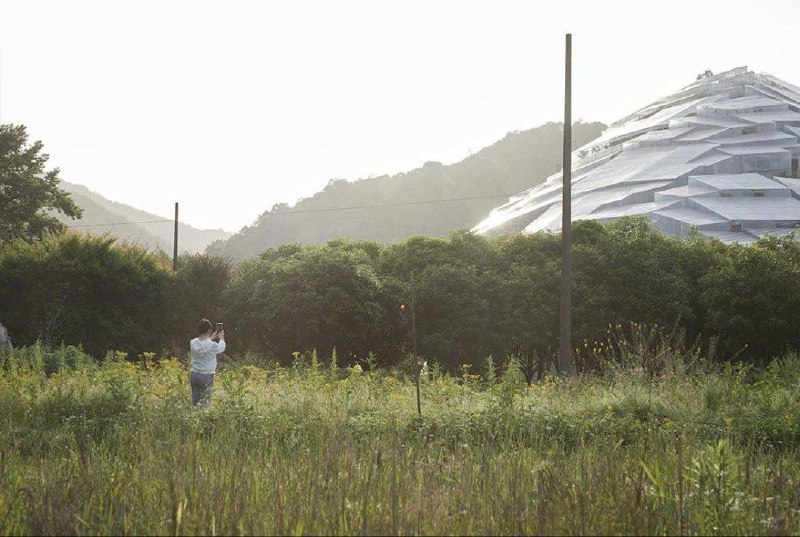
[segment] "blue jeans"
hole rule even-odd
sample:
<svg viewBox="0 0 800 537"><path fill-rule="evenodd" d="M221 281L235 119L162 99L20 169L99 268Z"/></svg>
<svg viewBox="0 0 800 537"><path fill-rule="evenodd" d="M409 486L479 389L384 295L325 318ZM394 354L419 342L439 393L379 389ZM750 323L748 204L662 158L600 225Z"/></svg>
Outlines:
<svg viewBox="0 0 800 537"><path fill-rule="evenodd" d="M192 405L205 404L210 400L211 394L211 389L215 378L215 374L206 374L193 371L191 373L190 382L192 390Z"/></svg>

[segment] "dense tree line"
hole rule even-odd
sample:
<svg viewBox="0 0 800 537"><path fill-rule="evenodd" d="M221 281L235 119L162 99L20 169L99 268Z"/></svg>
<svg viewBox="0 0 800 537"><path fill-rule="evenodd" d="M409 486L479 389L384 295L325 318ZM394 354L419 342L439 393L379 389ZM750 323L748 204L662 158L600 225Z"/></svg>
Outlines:
<svg viewBox="0 0 800 537"><path fill-rule="evenodd" d="M32 242L12 241L0 246L0 318L20 345L35 342L80 344L96 356L115 348L135 355L141 352L184 352L195 322L202 316L225 322L231 352L258 354L290 363L293 353L315 349L326 360L335 348L341 361L352 363L373 354L381 364L396 364L413 350L411 305L415 311L418 354L451 368L483 360L491 354L498 362L513 354L529 365L551 358L557 346L560 260L560 235L549 233L484 238L461 230L441 239L416 237L386 246L375 242L337 240L315 246L283 245L234 265L220 257L204 255L182 256L178 272L173 273L168 259L106 238L90 238L67 234ZM605 338L609 323L657 323L665 327L679 326L690 340L717 338L718 356L759 361L800 343L800 241L768 237L751 246L727 245L697 236L682 239L666 237L651 229L645 220L625 219L605 226L592 222L577 222L574 231L574 347Z"/></svg>

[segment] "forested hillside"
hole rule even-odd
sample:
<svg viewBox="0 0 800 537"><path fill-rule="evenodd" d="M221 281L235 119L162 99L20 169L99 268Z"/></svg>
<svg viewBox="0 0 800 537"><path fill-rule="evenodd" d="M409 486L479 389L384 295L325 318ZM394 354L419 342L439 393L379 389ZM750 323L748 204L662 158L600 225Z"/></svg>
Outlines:
<svg viewBox="0 0 800 537"><path fill-rule="evenodd" d="M457 228L471 228L510 195L535 185L561 168L562 124L552 122L530 130L511 132L503 139L451 166L432 161L410 172L350 182L343 179L331 180L325 189L310 198L300 201L293 207L281 204L262 214L252 226L246 227L228 239L211 244L207 251L237 260L256 256L265 249L287 243L318 244L334 238L366 239L384 242L396 242L415 235L442 236ZM606 126L599 122L579 123L573 128L573 147L580 147L598 136Z"/></svg>
<svg viewBox="0 0 800 537"><path fill-rule="evenodd" d="M99 235L107 233L116 238L152 249L159 248L167 252L172 252L174 225L169 219L143 211L122 203L111 201L81 185L61 181L60 188L70 193L73 200L84 211L80 221L76 221L57 215L61 221L79 231ZM179 227L179 251L191 253L201 252L213 241L225 238L231 234L222 230L203 230L181 223ZM151 222L154 220L167 220L162 222ZM137 224L133 222L148 222Z"/></svg>

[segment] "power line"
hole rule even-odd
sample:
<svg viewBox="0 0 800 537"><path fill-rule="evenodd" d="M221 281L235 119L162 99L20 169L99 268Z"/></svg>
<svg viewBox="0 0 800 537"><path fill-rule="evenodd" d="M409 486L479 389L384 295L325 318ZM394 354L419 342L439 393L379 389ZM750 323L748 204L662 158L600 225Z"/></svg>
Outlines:
<svg viewBox="0 0 800 537"><path fill-rule="evenodd" d="M154 223L173 222L169 219L162 219L160 220L138 221L107 222L109 223L81 224L83 225L72 225L66 226L69 228L96 227L109 226L121 225L144 224Z"/></svg>
<svg viewBox="0 0 800 537"><path fill-rule="evenodd" d="M301 210L290 210L282 212L268 213L272 215L303 214L304 213L325 212L360 209L375 208L382 208L398 206L415 205L429 204L445 202L466 201L488 199L507 198L518 193L504 194L486 196L480 196L456 198L411 201L381 204L363 205Z"/></svg>
<svg viewBox="0 0 800 537"><path fill-rule="evenodd" d="M312 209L291 210L280 212L271 212L267 214L270 216L279 216L295 214L302 214L324 212L328 212L363 209L432 204L439 203L491 199L508 198L517 194L517 193L467 197L409 201L381 204L359 205ZM160 220L140 221L127 221L66 226L69 228L96 227L116 225L143 224L171 222L173 220L165 219Z"/></svg>

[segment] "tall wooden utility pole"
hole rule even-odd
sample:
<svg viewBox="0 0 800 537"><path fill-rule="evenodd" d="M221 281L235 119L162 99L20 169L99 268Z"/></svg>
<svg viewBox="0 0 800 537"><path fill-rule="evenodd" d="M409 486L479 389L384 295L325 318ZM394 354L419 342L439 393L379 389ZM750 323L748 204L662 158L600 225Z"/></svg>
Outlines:
<svg viewBox="0 0 800 537"><path fill-rule="evenodd" d="M173 270L177 272L178 266L178 213L179 209L178 202L175 202L174 230L174 238L173 261Z"/></svg>
<svg viewBox="0 0 800 537"><path fill-rule="evenodd" d="M571 377L576 376L576 370L572 358L571 331L571 311L572 245L571 208L571 147L572 143L571 122L571 66L572 38L571 34L566 34L565 63L565 91L563 135L563 164L562 168L563 182L562 209L562 268L560 314L560 334L558 363L560 372Z"/></svg>

